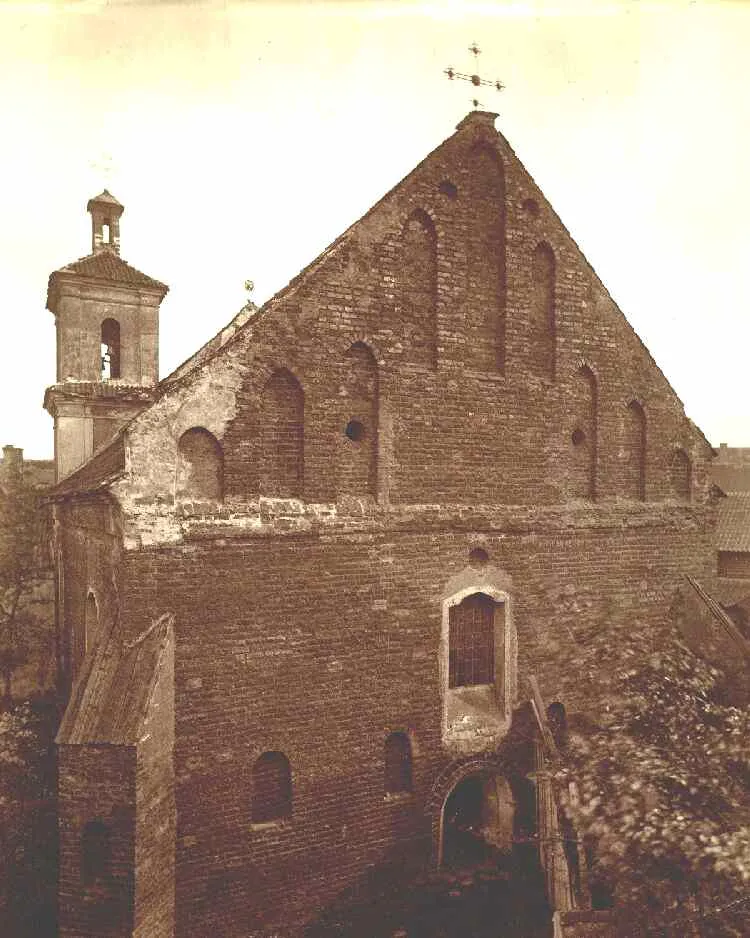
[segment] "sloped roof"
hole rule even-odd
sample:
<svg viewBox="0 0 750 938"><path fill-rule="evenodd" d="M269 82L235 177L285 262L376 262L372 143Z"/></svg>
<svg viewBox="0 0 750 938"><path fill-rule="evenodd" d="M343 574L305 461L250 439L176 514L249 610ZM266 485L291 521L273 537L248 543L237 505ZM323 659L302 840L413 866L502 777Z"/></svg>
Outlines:
<svg viewBox="0 0 750 938"><path fill-rule="evenodd" d="M90 207L92 203L98 203L103 202L117 207L123 210L124 206L105 188L99 195L89 200L88 206Z"/></svg>
<svg viewBox="0 0 750 938"><path fill-rule="evenodd" d="M742 552L750 552L750 492L730 493L719 503L716 530L716 537L717 549L721 551Z"/></svg>
<svg viewBox="0 0 750 938"><path fill-rule="evenodd" d="M84 257L65 265L50 275L49 285L51 289L54 278L59 274L76 274L91 278L148 287L167 293L168 288L165 284L145 274L128 264L113 251L109 250L104 250Z"/></svg>
<svg viewBox="0 0 750 938"><path fill-rule="evenodd" d="M86 656L57 736L58 744L78 745L85 744L135 745L142 735L151 697L163 660L173 644L173 615L167 612L157 619L131 643L120 640L117 624L113 626L107 636Z"/></svg>
<svg viewBox="0 0 750 938"><path fill-rule="evenodd" d="M750 467L717 464L716 461L711 468L711 477L714 483L720 487L725 493L729 494L743 492L750 492Z"/></svg>
<svg viewBox="0 0 750 938"><path fill-rule="evenodd" d="M691 623L693 635L686 634L687 639L697 640L701 647L698 650L706 655L709 660L716 661L731 670L747 668L745 662L750 660L750 644L725 608L712 596L691 576L686 577L700 605L709 615L696 624Z"/></svg>
<svg viewBox="0 0 750 938"><path fill-rule="evenodd" d="M103 488L122 473L125 467L125 443L122 428L108 444L51 489L48 494L51 497L66 495L77 491L88 492Z"/></svg>

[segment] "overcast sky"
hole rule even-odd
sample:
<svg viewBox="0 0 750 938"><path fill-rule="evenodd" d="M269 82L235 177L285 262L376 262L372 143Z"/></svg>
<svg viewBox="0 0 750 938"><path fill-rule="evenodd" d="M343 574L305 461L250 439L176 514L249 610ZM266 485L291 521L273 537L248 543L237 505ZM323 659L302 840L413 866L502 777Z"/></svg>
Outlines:
<svg viewBox="0 0 750 938"><path fill-rule="evenodd" d="M507 85L503 92L481 89L482 106L500 113L497 123L655 358L696 422L714 444L750 445L750 403L746 389L749 340L750 168L750 3L715 0L647 2L436 2L178 3L110 2L0 3L0 442L23 446L30 459L52 454L52 421L41 408L44 388L55 380L54 319L44 306L48 273L90 252L90 222L85 203L106 185L126 207L121 224L122 257L171 287L161 313L161 375L165 375L232 318L245 301L244 280L253 279L259 305L277 291L448 135L471 106L472 88L442 75L447 66L471 72L470 43L480 43L480 72Z"/></svg>

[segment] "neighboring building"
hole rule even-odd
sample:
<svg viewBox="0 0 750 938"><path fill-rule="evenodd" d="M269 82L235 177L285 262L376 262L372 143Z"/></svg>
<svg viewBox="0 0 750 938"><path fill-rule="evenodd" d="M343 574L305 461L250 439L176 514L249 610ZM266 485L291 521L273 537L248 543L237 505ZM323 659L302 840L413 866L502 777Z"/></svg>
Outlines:
<svg viewBox="0 0 750 938"><path fill-rule="evenodd" d="M717 571L719 578L748 579L747 591L750 595L750 491L730 491L720 501L718 507L716 533L717 557Z"/></svg>
<svg viewBox="0 0 750 938"><path fill-rule="evenodd" d="M157 312L166 287L124 264L110 235L122 209L107 193L93 201L94 253L52 275L49 303L58 325L58 382L45 398L55 418L59 484L53 490L60 625L70 702L59 733L60 933L63 937L297 934L342 894L363 890L377 871L449 863L467 832L481 826L498 851L539 840L549 906L563 917L590 904L585 885L573 886L556 837L558 817L537 746L536 804L527 774L508 762L504 742L535 677L556 721L597 710L579 666L581 645L617 610L652 622L662 618L687 575L705 581L715 568L709 445L503 136L494 131L494 115L478 111L258 313L244 314L172 375L156 386Z"/></svg>
<svg viewBox="0 0 750 938"><path fill-rule="evenodd" d="M719 577L729 580L749 580L744 587L736 583L721 583L721 593L736 593L738 589L750 598L750 449L729 447L721 443L711 469L712 480L722 491L726 497L721 499L718 508L716 532L717 556L717 572Z"/></svg>
<svg viewBox="0 0 750 938"><path fill-rule="evenodd" d="M727 493L750 492L750 448L736 447L730 447L723 443L719 447L712 465L711 474L713 482Z"/></svg>

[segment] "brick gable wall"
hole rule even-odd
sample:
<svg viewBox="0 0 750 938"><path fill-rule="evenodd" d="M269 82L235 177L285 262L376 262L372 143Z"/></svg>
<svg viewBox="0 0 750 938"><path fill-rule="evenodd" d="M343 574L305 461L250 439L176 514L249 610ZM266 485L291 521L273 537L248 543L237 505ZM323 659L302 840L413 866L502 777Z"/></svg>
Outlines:
<svg viewBox="0 0 750 938"><path fill-rule="evenodd" d="M175 615L176 934L246 935L255 931L292 930L342 894L365 884L371 869L408 859L428 864L435 850L437 783L456 759L492 748L487 738L445 739L440 640L443 592L452 577L472 579L468 551L480 545L510 591L521 701L535 673L547 699L562 702L570 714L592 707L581 670L588 635L617 619L662 617L684 575L710 576L712 508L707 502L709 446L685 416L681 404L507 144L476 115L193 374L182 375L127 428L128 473L111 487L123 509L121 628L132 637L165 611ZM223 456L224 501L174 497L179 438L191 427L204 427L218 440ZM251 766L262 753L278 751L289 759L294 790L292 819L264 826L251 823ZM385 739L393 732L406 732L413 743L414 794L389 800L383 792ZM677 446L691 457L691 499L675 499L669 467ZM344 430L354 418L370 430L355 451ZM633 400L645 414L645 453L634 452L644 436L633 432ZM405 244L413 244L421 263L403 265ZM645 471L645 492L635 488L634 467Z"/></svg>

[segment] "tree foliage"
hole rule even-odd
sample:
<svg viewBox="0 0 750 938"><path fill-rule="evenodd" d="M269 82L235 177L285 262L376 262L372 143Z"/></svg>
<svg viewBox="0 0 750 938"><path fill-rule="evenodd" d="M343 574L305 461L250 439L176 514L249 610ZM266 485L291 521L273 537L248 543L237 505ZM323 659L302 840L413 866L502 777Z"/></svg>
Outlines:
<svg viewBox="0 0 750 938"><path fill-rule="evenodd" d="M601 701L599 720L570 734L568 766L562 772L563 790L569 791L566 807L579 831L594 848L596 859L593 877L605 877L614 887L616 916L621 934L718 935L750 935L750 718L747 707L733 705L731 691L720 672L692 653L669 624L655 629L628 622L627 627L604 632L591 644L588 673L592 698Z"/></svg>
<svg viewBox="0 0 750 938"><path fill-rule="evenodd" d="M50 618L34 599L43 562L43 520L36 493L20 483L7 485L0 492L0 674L2 678L5 704L9 706L12 700L12 682L14 674L49 637L51 630Z"/></svg>
<svg viewBox="0 0 750 938"><path fill-rule="evenodd" d="M54 697L51 693L0 711L0 920L3 924L2 933L10 938L41 938L55 934L56 839L56 815L54 797L56 778L53 739L58 720Z"/></svg>

